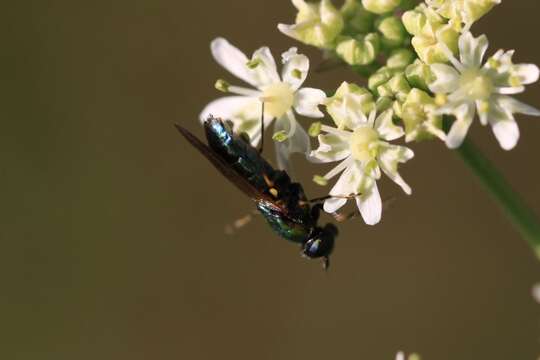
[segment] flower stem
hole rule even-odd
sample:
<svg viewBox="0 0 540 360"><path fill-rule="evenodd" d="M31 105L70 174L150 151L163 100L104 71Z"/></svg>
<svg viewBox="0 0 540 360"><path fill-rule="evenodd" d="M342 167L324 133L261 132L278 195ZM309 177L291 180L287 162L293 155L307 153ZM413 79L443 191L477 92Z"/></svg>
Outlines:
<svg viewBox="0 0 540 360"><path fill-rule="evenodd" d="M521 235L529 244L540 260L540 225L534 213L525 203L517 193L513 191L502 175L488 159L470 142L466 140L457 151L460 157L479 178L485 190L489 193L502 209L507 217Z"/></svg>

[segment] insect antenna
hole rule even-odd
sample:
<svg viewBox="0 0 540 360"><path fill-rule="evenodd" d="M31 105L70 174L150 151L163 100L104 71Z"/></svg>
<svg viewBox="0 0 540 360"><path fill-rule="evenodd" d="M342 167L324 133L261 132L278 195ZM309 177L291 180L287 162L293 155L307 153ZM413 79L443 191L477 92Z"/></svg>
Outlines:
<svg viewBox="0 0 540 360"><path fill-rule="evenodd" d="M259 150L260 155L263 151L264 143L264 113L265 105L264 100L261 104L261 117L260 121L261 129L261 141L259 149Z"/></svg>

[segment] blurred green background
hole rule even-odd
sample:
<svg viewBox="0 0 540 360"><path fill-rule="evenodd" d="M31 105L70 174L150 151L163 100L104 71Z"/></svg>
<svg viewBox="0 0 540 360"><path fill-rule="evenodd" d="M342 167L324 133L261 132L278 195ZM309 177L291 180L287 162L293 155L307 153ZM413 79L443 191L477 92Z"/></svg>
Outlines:
<svg viewBox="0 0 540 360"><path fill-rule="evenodd" d="M5 3L2 12L1 88L0 181L2 192L0 211L0 359L22 359L393 359L396 350L417 351L427 359L534 359L540 352L540 307L530 296L531 285L540 280L540 264L456 155L437 142L414 145L416 158L401 168L404 177L414 189L413 197L400 196L377 227L366 227L360 219L342 225L330 273L322 272L319 263L301 259L295 246L275 237L260 218L232 237L224 235L223 226L254 207L178 136L172 125L176 121L202 136L196 117L203 106L218 95L212 85L218 77L234 80L210 58L209 43L215 36L225 36L247 53L269 44L276 56L293 45L310 55L314 65L320 60L318 52L294 42L276 31L277 22L292 23L295 12L289 1L242 0L203 2L161 0L101 2L48 0ZM471 136L540 214L540 172L538 168L540 119L519 117L522 138L515 151L502 152L490 131L476 123ZM491 54L498 48L517 48L517 62L540 62L538 1L514 0L504 2L472 29L489 34ZM308 77L308 85L334 90L342 80L358 80L346 68ZM298 160L299 172L311 197L324 193L310 182L313 171ZM532 85L520 99L540 107L540 85ZM396 185L382 181L383 196L401 194Z"/></svg>

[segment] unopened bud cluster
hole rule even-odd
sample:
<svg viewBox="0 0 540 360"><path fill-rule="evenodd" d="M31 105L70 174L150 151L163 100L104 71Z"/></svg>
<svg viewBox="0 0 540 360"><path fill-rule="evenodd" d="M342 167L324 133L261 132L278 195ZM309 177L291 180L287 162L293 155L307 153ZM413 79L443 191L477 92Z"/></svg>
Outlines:
<svg viewBox="0 0 540 360"><path fill-rule="evenodd" d="M443 139L450 148L459 146L475 114L479 116L482 124L490 123L502 147L508 149L514 146L519 134L512 122L514 113L537 114L536 110L506 96L523 91L525 85L538 80L538 67L530 64L514 64L511 59L513 52L498 51L483 64L482 58L487 46L487 39L478 41L470 33L471 26L496 6L502 0L427 0L422 2L410 0L346 0L339 9L330 1L307 2L303 0L292 0L299 11L295 25L279 25L279 30L300 41L324 49L326 55L338 59L366 78L366 88L344 82L327 102L327 110L338 124L346 123L352 112L361 111L366 115L373 107L378 111L392 110L394 121L404 126L407 142L435 138ZM450 141L442 128L443 115L453 116L461 126L450 132ZM459 82L456 88L444 87L438 84L447 81ZM486 118L491 115L492 122Z"/></svg>

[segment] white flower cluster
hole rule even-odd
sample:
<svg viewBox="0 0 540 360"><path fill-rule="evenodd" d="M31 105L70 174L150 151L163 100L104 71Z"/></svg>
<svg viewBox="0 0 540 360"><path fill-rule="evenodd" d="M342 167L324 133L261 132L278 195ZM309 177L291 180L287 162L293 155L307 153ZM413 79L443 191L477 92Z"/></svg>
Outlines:
<svg viewBox="0 0 540 360"><path fill-rule="evenodd" d="M329 0L314 2L291 0L299 12L293 25L279 24L278 30L301 42L323 49L326 55L350 65L368 79L366 88L344 81L330 98L321 90L302 86L308 74L309 60L294 47L282 54L282 69L279 75L275 61L268 47L260 48L249 58L222 37L211 42L212 54L217 62L252 87L234 86L223 80L216 81L216 88L230 95L217 99L206 106L199 117L203 122L210 114L231 120L236 132L247 134L255 147L261 140L260 122L262 102L264 106L263 120L266 128L275 118L273 135L278 166L288 170L290 153L298 152L314 163L338 163L327 175L313 177L318 184L325 185L331 179L340 175L324 204L324 211L335 213L350 200L354 200L365 223L373 225L380 221L383 206L377 183L383 173L396 183L406 194L411 194L411 188L398 173L398 165L414 158L413 150L394 142L402 137L407 143L427 139L440 139L450 148L459 148L476 116L482 125L489 124L501 147L506 150L514 149L520 136L514 114L540 115L540 111L510 96L525 91L525 85L536 82L540 74L538 67L532 64L513 64L513 51L500 50L484 60L488 45L487 36L474 37L470 30L472 24L493 8L501 0L428 0L415 7L400 8L406 2L386 0L349 0L339 9ZM330 116L333 126L314 122L307 133L297 120L296 114L311 118L324 118L325 112ZM319 146L312 150L309 135L318 138Z"/></svg>
<svg viewBox="0 0 540 360"><path fill-rule="evenodd" d="M485 35L476 38L469 32L464 32L459 39L459 61L443 44L439 45L446 53L451 65L440 63L431 64L431 69L436 78L429 86L431 91L437 95L439 108L436 113L453 115L456 119L447 136L446 143L449 148L456 148L461 145L477 112L482 125L490 124L495 135L501 147L506 150L514 148L519 138L519 130L513 115L517 113L540 116L540 111L513 98L508 95L524 92L526 84L530 84L537 81L540 73L538 67L532 64L512 64L512 57L514 51L506 51L500 50L496 53L483 65L483 59L488 46L488 41Z"/></svg>

